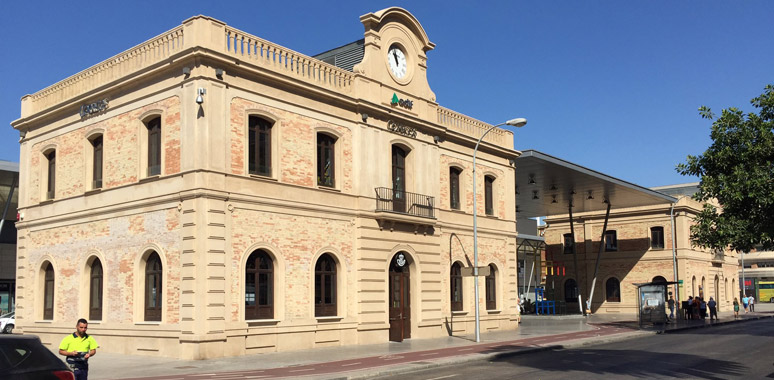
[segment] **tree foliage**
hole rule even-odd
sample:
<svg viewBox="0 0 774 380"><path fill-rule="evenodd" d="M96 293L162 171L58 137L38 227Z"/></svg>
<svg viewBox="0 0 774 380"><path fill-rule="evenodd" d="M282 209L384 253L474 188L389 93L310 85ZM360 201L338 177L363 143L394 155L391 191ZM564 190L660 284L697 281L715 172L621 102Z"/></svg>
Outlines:
<svg viewBox="0 0 774 380"><path fill-rule="evenodd" d="M719 208L707 203L697 216L691 230L691 238L694 244L707 248L729 248L747 253L759 244L765 249L774 249L774 85L769 84L759 97L752 99L751 103L759 112L745 114L735 107L723 110L720 117L713 122L711 130L712 145L702 154L697 156L688 155L687 162L677 165L677 171L683 175L694 175L700 178L699 190L693 197L699 201L717 200ZM699 107L702 118L712 120L715 116L708 107Z"/></svg>

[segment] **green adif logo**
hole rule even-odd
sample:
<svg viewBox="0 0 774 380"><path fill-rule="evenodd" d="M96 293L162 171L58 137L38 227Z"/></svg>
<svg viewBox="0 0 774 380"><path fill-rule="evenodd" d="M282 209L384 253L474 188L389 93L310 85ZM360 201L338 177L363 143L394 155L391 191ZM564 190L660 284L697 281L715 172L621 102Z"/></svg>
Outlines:
<svg viewBox="0 0 774 380"><path fill-rule="evenodd" d="M404 108L408 109L412 109L413 107L413 101L406 99L399 99L396 93L393 93L393 96L391 100L391 105L396 106L394 105L398 105Z"/></svg>

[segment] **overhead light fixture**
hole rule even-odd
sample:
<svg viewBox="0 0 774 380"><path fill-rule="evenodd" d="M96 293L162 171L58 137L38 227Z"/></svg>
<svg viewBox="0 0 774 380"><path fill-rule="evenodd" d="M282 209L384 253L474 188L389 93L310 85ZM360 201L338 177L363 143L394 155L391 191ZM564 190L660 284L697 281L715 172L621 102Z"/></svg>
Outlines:
<svg viewBox="0 0 774 380"><path fill-rule="evenodd" d="M198 94L197 98L196 99L196 103L201 105L203 103L204 99L203 100L203 95L206 94L206 90L207 89L199 87L197 92Z"/></svg>
<svg viewBox="0 0 774 380"><path fill-rule="evenodd" d="M519 128L524 126L528 123L526 118L516 118L514 119L509 120L504 124L515 127L519 127Z"/></svg>
<svg viewBox="0 0 774 380"><path fill-rule="evenodd" d="M539 191L535 190L534 189L532 199L535 200L539 199L538 192Z"/></svg>
<svg viewBox="0 0 774 380"><path fill-rule="evenodd" d="M536 184L534 177L534 175L532 174L529 175L528 184L532 185Z"/></svg>

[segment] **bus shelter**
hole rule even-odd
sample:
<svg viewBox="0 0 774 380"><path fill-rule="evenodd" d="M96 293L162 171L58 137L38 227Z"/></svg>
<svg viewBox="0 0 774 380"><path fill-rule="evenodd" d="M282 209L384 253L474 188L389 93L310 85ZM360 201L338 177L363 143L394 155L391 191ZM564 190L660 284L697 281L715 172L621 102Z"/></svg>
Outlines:
<svg viewBox="0 0 774 380"><path fill-rule="evenodd" d="M662 325L668 323L666 301L667 303L667 286L677 284L677 282L662 282L654 282L634 284L638 289L638 319L640 327L646 324Z"/></svg>

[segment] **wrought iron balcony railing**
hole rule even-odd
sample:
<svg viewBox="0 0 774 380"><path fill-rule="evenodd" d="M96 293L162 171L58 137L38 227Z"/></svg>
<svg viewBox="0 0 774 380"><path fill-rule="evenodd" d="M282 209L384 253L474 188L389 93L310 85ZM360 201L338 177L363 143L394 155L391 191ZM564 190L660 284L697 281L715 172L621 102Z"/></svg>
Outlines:
<svg viewBox="0 0 774 380"><path fill-rule="evenodd" d="M376 211L391 212L427 218L435 218L434 213L434 197L422 194L413 193L404 191L397 191L391 188L381 187L375 188L376 196Z"/></svg>

